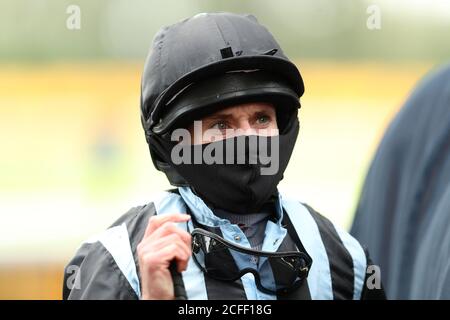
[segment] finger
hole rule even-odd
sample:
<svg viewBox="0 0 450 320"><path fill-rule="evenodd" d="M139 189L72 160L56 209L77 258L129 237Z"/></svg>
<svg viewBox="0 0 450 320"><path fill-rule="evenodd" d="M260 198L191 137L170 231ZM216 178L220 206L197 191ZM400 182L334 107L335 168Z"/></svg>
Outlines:
<svg viewBox="0 0 450 320"><path fill-rule="evenodd" d="M178 248L180 251L180 256L176 256L175 258L176 262L176 267L177 271L181 273L182 272L187 269L188 264L189 260L190 259L192 254L190 246L187 246L183 243L178 243Z"/></svg>
<svg viewBox="0 0 450 320"><path fill-rule="evenodd" d="M175 249L173 258L170 263L172 263L172 261L175 261L176 267L177 272L183 272L187 267L188 262L190 258L190 254L186 252L184 248L182 246L178 245L176 251Z"/></svg>
<svg viewBox="0 0 450 320"><path fill-rule="evenodd" d="M144 257L148 264L147 267L151 269L160 269L162 266L167 269L169 268L170 264L173 260L176 260L177 264L188 260L189 256L179 245L175 244L171 244L156 253L154 252L149 253L148 255Z"/></svg>
<svg viewBox="0 0 450 320"><path fill-rule="evenodd" d="M190 255L189 254L189 258L185 260L179 261L177 261L177 271L180 273L186 270L187 270L188 265L190 257L192 256Z"/></svg>
<svg viewBox="0 0 450 320"><path fill-rule="evenodd" d="M184 242L178 234L170 234L168 235L150 242L148 242L139 248L141 254L145 254L147 252L155 252L159 251L168 246L172 244L176 244L181 246L186 252L190 254L191 246L191 244L189 243Z"/></svg>
<svg viewBox="0 0 450 320"><path fill-rule="evenodd" d="M190 233L182 229L172 222L167 222L162 225L150 235L148 237L149 241L155 241L156 239L164 237L171 234L178 234L183 241L188 244L192 243L191 242L191 237Z"/></svg>
<svg viewBox="0 0 450 320"><path fill-rule="evenodd" d="M145 237L146 237L153 233L160 226L166 222L170 221L173 222L185 222L189 220L190 216L186 214L182 213L172 213L168 214L158 215L150 217L144 236Z"/></svg>
<svg viewBox="0 0 450 320"><path fill-rule="evenodd" d="M152 263L156 269L158 265L162 264L166 267L168 267L168 263L161 261L161 257L167 252L168 248L173 248L170 250L174 250L174 253L182 251L184 257L187 257L186 261L181 261L177 263L178 267L185 271L188 261L192 254L191 248L182 242L183 241L178 240L178 242L174 242L164 243L159 244L157 249L152 245L140 250L139 255L139 260L144 261L148 256L155 257Z"/></svg>

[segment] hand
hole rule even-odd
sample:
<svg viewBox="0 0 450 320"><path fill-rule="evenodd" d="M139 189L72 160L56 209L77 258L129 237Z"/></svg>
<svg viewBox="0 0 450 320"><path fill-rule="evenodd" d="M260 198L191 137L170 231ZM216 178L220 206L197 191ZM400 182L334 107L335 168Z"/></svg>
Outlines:
<svg viewBox="0 0 450 320"><path fill-rule="evenodd" d="M187 222L191 217L186 214L174 214L155 215L150 218L142 241L138 244L137 249L139 264L139 270L141 278L142 299L163 300L174 299L174 292L173 283L169 267L171 262L175 259L178 273L186 270L189 259L191 255L191 235L185 231L176 226L176 223Z"/></svg>

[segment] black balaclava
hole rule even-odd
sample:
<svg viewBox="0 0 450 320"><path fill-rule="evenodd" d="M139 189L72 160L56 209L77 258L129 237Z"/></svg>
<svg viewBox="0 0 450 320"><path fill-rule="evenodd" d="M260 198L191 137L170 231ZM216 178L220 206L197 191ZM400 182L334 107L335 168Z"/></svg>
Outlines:
<svg viewBox="0 0 450 320"><path fill-rule="evenodd" d="M214 207L242 214L254 212L258 212L261 208L271 197L277 195L277 185L282 179L294 147L299 129L299 123L295 115L278 136L236 136L222 140L199 145L184 145L180 154L188 153L189 163L181 163L175 164L171 156L172 151L177 142L171 141L169 136L152 136L151 142L159 155L165 162L170 164L195 192L208 204ZM217 157L224 163L214 163L208 164L202 159L201 163L195 163L194 155L196 151L203 155L206 149L207 153L216 156L221 149L223 157ZM263 155L272 158L272 162L263 161L259 152L259 148L255 148L255 141L257 146L267 146L267 154L264 150ZM234 147L232 152L225 147L231 143ZM238 152L244 148L237 147L245 145L245 154ZM239 157L245 158L245 163L238 162ZM261 174L264 169L269 172L274 174ZM273 160L278 155L278 162ZM278 163L278 170L273 172Z"/></svg>

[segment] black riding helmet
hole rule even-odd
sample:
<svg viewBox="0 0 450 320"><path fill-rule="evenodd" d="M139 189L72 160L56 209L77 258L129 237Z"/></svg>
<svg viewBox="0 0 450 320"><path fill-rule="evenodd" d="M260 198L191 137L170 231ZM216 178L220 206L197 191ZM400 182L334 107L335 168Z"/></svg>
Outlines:
<svg viewBox="0 0 450 320"><path fill-rule="evenodd" d="M281 48L267 29L259 23L254 16L229 13L202 13L167 27L162 28L155 36L152 47L145 63L141 86L141 119L154 165L159 170L165 172L172 184L180 185L180 177L168 164L164 162L149 142L151 135L168 135L175 128L186 125L196 119L229 105L250 102L269 102L275 104L280 134L291 118L296 118L300 98L305 90L299 70L283 53Z"/></svg>

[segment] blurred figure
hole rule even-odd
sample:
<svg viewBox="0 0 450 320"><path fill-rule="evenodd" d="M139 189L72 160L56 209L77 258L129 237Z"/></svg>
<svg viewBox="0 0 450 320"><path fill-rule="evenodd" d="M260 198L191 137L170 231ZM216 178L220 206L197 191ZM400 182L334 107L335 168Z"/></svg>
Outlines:
<svg viewBox="0 0 450 320"><path fill-rule="evenodd" d="M382 279L388 299L450 299L450 64L445 67L426 77L416 89L390 125L380 145L367 175L357 209L351 232L362 244L368 247L374 260L380 263Z"/></svg>

